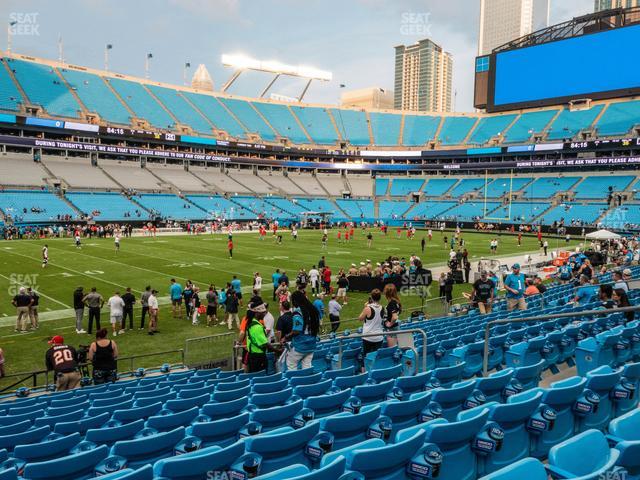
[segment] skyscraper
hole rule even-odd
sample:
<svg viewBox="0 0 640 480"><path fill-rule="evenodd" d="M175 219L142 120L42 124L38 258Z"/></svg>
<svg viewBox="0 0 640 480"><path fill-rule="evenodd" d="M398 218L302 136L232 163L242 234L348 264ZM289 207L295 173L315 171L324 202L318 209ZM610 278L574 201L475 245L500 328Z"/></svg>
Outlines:
<svg viewBox="0 0 640 480"><path fill-rule="evenodd" d="M627 8L640 6L640 0L594 0L594 12L599 12L605 10L622 7Z"/></svg>
<svg viewBox="0 0 640 480"><path fill-rule="evenodd" d="M478 55L490 54L492 50L513 40L528 34L537 29L546 27L548 23L549 5L549 0L480 0L480 19L478 43Z"/></svg>
<svg viewBox="0 0 640 480"><path fill-rule="evenodd" d="M452 111L452 79L453 61L451 55L430 39L423 39L412 45L407 46L401 45L395 47L395 74L394 97L394 108L398 109L418 111L447 112Z"/></svg>

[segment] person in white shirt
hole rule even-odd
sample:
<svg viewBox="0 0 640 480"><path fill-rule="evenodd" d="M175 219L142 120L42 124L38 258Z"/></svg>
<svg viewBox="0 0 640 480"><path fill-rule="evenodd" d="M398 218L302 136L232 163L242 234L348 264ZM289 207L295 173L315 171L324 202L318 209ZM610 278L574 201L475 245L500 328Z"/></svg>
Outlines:
<svg viewBox="0 0 640 480"><path fill-rule="evenodd" d="M113 335L117 336L118 333L122 334L125 333L124 329L118 330L122 323L123 311L125 304L117 291L116 291L113 296L108 299L107 303L109 307L110 311L110 322L112 327Z"/></svg>
<svg viewBox="0 0 640 480"><path fill-rule="evenodd" d="M152 290L147 302L149 309L149 328L148 335L154 335L157 331L158 309L157 290Z"/></svg>
<svg viewBox="0 0 640 480"><path fill-rule="evenodd" d="M116 232L114 236L114 241L115 249L116 253L118 253L120 249L120 233L118 232Z"/></svg>
<svg viewBox="0 0 640 480"><path fill-rule="evenodd" d="M42 268L44 268L47 266L48 262L48 245L45 244L42 250Z"/></svg>
<svg viewBox="0 0 640 480"><path fill-rule="evenodd" d="M313 265L311 269L310 269L308 273L309 276L309 280L311 284L311 292L315 297L319 292L319 272L315 265Z"/></svg>
<svg viewBox="0 0 640 480"><path fill-rule="evenodd" d="M263 319L263 323L265 330L266 335L270 342L275 342L275 319L273 315L269 312L268 308L268 304L264 303L265 307L267 310Z"/></svg>
<svg viewBox="0 0 640 480"><path fill-rule="evenodd" d="M328 304L329 319L331 326L331 332L336 332L340 325L340 312L343 306L336 300L336 295L332 295L332 297Z"/></svg>
<svg viewBox="0 0 640 480"><path fill-rule="evenodd" d="M255 272L254 276L253 289L258 291L259 293L262 288L262 278L259 273L260 272Z"/></svg>

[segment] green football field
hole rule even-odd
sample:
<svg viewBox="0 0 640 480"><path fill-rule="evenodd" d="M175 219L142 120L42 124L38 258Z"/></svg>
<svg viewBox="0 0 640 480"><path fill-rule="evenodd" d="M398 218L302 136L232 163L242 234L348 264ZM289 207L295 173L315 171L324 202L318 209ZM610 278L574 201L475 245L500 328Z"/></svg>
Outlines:
<svg viewBox="0 0 640 480"><path fill-rule="evenodd" d="M86 291L95 286L106 300L117 290L122 293L126 287L131 287L138 298L147 284L158 290L161 303L158 335L149 337L145 331L139 331L139 307L135 312L135 330L117 337L121 357L182 349L186 339L227 332L226 326L205 327L206 319L202 316L200 326L192 326L189 320L172 318L170 307L166 303L170 279L175 278L182 284L189 278L204 292L210 283L222 287L235 273L242 282L248 297L254 271L259 271L263 279L263 298L271 300L271 275L276 268L285 269L293 282L299 267L310 269L324 254L334 274L343 266L346 270L351 264L370 259L375 263L390 256L407 257L415 253L421 257L426 267L443 265L448 259L449 247L444 245L441 232L435 232L424 253L420 253L420 241L426 233L419 231L414 239L397 238L394 229L386 238L376 229L372 247L368 249L365 234L359 229L351 243L337 243L336 231L330 232L328 247L322 251L320 231L302 230L295 242L287 231L283 233L283 244L277 245L269 234L262 242L256 233L238 233L234 235L235 250L233 259L228 258L226 235L172 236L122 238L120 253L115 252L113 239L84 239L81 250L76 248L72 239L0 241L0 328L0 346L5 352L5 370L7 374L42 369L48 339L55 334L63 334L66 342L73 345L89 344L93 337L76 334L72 306L72 293L77 286L83 286ZM37 331L24 334L15 333L15 309L11 304L11 299L21 285L35 286L40 295L41 326ZM538 251L537 238L524 236L522 246L518 248L516 236L501 235L497 257L504 257ZM489 254L489 245L492 235L466 232L463 236L473 261ZM342 327L353 328L367 296L363 293L353 293L342 311ZM123 370L140 366L153 366L181 360L178 353L145 357L119 367ZM215 342L216 358L230 355L231 341L229 336ZM421 297L414 295L405 295L402 302L406 312L421 305ZM442 306L438 298L427 301L426 311L432 315L442 314ZM41 249L46 242L49 246L49 266L41 267ZM454 298L471 289L469 285L455 285ZM108 310L103 308L101 325L108 327ZM556 248L557 240L549 241L551 248ZM272 304L271 311L277 319L276 307ZM437 297L437 284L430 290ZM444 232L449 238L453 232Z"/></svg>

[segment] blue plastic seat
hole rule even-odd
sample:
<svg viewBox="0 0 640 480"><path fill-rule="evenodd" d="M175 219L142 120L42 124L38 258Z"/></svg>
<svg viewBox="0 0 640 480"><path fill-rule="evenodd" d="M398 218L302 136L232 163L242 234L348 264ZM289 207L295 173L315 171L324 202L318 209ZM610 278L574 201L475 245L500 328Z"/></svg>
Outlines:
<svg viewBox="0 0 640 480"><path fill-rule="evenodd" d="M133 400L126 401L119 404L115 404L107 405L100 407L93 407L89 408L87 412L87 416L93 416L100 415L106 413L113 414L117 410L125 410L129 409L134 408L135 402L134 398Z"/></svg>
<svg viewBox="0 0 640 480"><path fill-rule="evenodd" d="M613 365L615 358L614 349L621 337L621 333L614 333L606 331L598 334L594 337L590 337L580 341L575 351L575 355L578 374L582 376L586 376L588 372L593 370L600 366Z"/></svg>
<svg viewBox="0 0 640 480"><path fill-rule="evenodd" d="M297 430L290 427L283 428L264 434L244 439L246 454L257 454L261 459L257 470L262 474L269 473L293 464L312 466L316 460L305 448L319 432L320 426L319 422L312 422ZM244 459L240 456L240 460L231 468L239 469L235 465L242 465Z"/></svg>
<svg viewBox="0 0 640 480"><path fill-rule="evenodd" d="M154 464L153 469L155 477L170 480L183 480L214 478L210 475L214 472L224 472L227 478L233 478L233 473L230 467L236 459L244 454L245 448L243 442L236 442L223 448L216 446L208 447L197 451L159 460ZM236 475L244 473L240 470Z"/></svg>
<svg viewBox="0 0 640 480"><path fill-rule="evenodd" d="M150 398L168 394L173 391L171 387L165 387L163 388L159 388L147 390L140 391L134 394L133 398L137 400L144 398Z"/></svg>
<svg viewBox="0 0 640 480"><path fill-rule="evenodd" d="M505 362L504 356L505 352L505 346L509 338L509 333L501 333L503 334L492 335L489 340L490 349L488 363L488 371L496 369L500 370Z"/></svg>
<svg viewBox="0 0 640 480"><path fill-rule="evenodd" d="M381 414L391 419L392 425L391 438L393 438L398 431L420 423L421 414L431 401L431 392L414 395L409 399L400 401L396 400L390 400L381 404L382 409Z"/></svg>
<svg viewBox="0 0 640 480"><path fill-rule="evenodd" d="M289 466L264 475L259 476L260 480L335 480L341 477L345 471L346 459L342 456L338 456L333 461L322 467L314 470L310 470L306 466L299 464Z"/></svg>
<svg viewBox="0 0 640 480"><path fill-rule="evenodd" d="M290 379L296 377L315 375L316 373L313 368L306 368L308 369L289 370L285 371L283 375L284 378L286 378Z"/></svg>
<svg viewBox="0 0 640 480"><path fill-rule="evenodd" d="M214 402L203 405L201 409L201 413L211 418L211 420L217 420L238 415L248 404L248 397L240 398L239 399L225 402Z"/></svg>
<svg viewBox="0 0 640 480"><path fill-rule="evenodd" d="M363 385L368 379L368 373L363 373L344 377L339 377L335 378L334 383L335 386L341 389L350 389L354 387L359 385Z"/></svg>
<svg viewBox="0 0 640 480"><path fill-rule="evenodd" d="M433 372L433 377L438 380L440 384L443 388L447 388L458 382L462 381L462 375L467 365L463 362L451 366L436 368Z"/></svg>
<svg viewBox="0 0 640 480"><path fill-rule="evenodd" d="M195 407L200 407L207 403L211 400L211 395L206 392L205 394L195 397L172 399L166 400L164 409L165 408L174 412L178 412L191 409Z"/></svg>
<svg viewBox="0 0 640 480"><path fill-rule="evenodd" d="M373 427L377 428L380 419L381 409L379 405L363 407L359 412L345 412L326 417L320 420L320 426L321 430L333 434L334 438L333 443L333 450L337 450L360 442L369 438L370 429Z"/></svg>
<svg viewBox="0 0 640 480"><path fill-rule="evenodd" d="M524 367L536 364L542 360L542 355L541 351L546 342L545 337L538 336L515 344L510 347L505 354L506 365L510 367Z"/></svg>
<svg viewBox="0 0 640 480"><path fill-rule="evenodd" d="M435 386L439 386L439 382L433 383L432 374L431 370L426 372L422 372L412 376L406 376L397 378L395 382L395 387L399 388L403 391L405 395L409 395L430 389Z"/></svg>
<svg viewBox="0 0 640 480"><path fill-rule="evenodd" d="M331 358L331 370L347 369L348 367L352 373L360 368L360 356L363 348L360 346L354 348L346 349L342 351L341 362L339 362L338 354L333 355Z"/></svg>
<svg viewBox="0 0 640 480"><path fill-rule="evenodd" d="M520 480L524 479L531 480L547 480L548 478L544 465L538 460L533 458L526 458L480 478L480 480Z"/></svg>
<svg viewBox="0 0 640 480"><path fill-rule="evenodd" d="M211 395L212 391L211 387L204 386L199 388L187 389L182 389L178 391L178 398L182 399L186 399L203 396L204 395Z"/></svg>
<svg viewBox="0 0 640 480"><path fill-rule="evenodd" d="M151 465L147 465L136 470L130 469L129 468L125 469L109 474L99 477L103 480L153 480L153 469Z"/></svg>
<svg viewBox="0 0 640 480"><path fill-rule="evenodd" d="M541 378L541 374L544 368L545 362L541 359L538 363L531 365L515 368L514 377L520 384L523 390L526 390L537 387Z"/></svg>
<svg viewBox="0 0 640 480"><path fill-rule="evenodd" d="M122 440L115 443L111 449L110 454L111 456L99 465L96 470L101 471L112 462L120 462L121 467L137 468L142 466L172 455L175 447L184 437L185 431L184 427L179 427L174 430L141 437L130 440Z"/></svg>
<svg viewBox="0 0 640 480"><path fill-rule="evenodd" d="M283 376L281 372L273 374L262 376L254 377L249 380L251 380L251 384L254 385L265 383L271 383L282 380Z"/></svg>
<svg viewBox="0 0 640 480"><path fill-rule="evenodd" d="M621 452L615 449L610 449L606 439L600 431L591 429L552 447L549 453L549 462L546 469L556 478L578 478L586 480L593 480L605 478L615 478L613 474L621 469L614 467Z"/></svg>
<svg viewBox="0 0 640 480"><path fill-rule="evenodd" d="M145 419L159 412L162 408L162 403L158 402L141 407L118 409L114 411L112 417L114 420L118 420L124 423L135 421L141 419Z"/></svg>
<svg viewBox="0 0 640 480"><path fill-rule="evenodd" d="M394 388L395 380L391 379L381 383L370 385L361 385L357 386L352 389L352 394L360 399L363 405L375 403L379 402L385 399L388 393Z"/></svg>
<svg viewBox="0 0 640 480"><path fill-rule="evenodd" d="M475 389L475 380L469 380L455 384L451 388L438 389L432 390L432 400L439 404L442 410L442 417L450 421L454 421L459 412L466 408L472 408L484 403L484 397L479 390ZM477 402L474 402L474 397L477 397Z"/></svg>
<svg viewBox="0 0 640 480"><path fill-rule="evenodd" d="M144 428L144 420L140 419L126 424L122 424L114 426L110 426L101 428L91 429L86 432L85 439L98 444L105 444L109 446L120 440L132 439L138 432Z"/></svg>
<svg viewBox="0 0 640 480"><path fill-rule="evenodd" d="M623 368L622 377L620 383L624 387L626 383L626 388L617 388L614 392L614 417L618 417L638 407L640 399L640 362L625 365Z"/></svg>
<svg viewBox="0 0 640 480"><path fill-rule="evenodd" d="M104 446L99 446L97 448L43 462L27 463L24 469L23 478L33 480L43 479L44 480L55 480L78 479L93 478L93 473L94 469L109 453L108 447Z"/></svg>
<svg viewBox="0 0 640 480"><path fill-rule="evenodd" d="M46 416L40 417L35 419L34 424L35 427L39 427L47 425L53 428L57 422L68 422L77 421L83 418L85 414L85 410L78 410L73 412L61 415L53 416Z"/></svg>
<svg viewBox="0 0 640 480"><path fill-rule="evenodd" d="M350 398L351 394L350 390L342 390L337 392L323 395L308 397L304 400L304 407L313 410L316 418L322 418L339 412L343 404Z"/></svg>
<svg viewBox="0 0 640 480"><path fill-rule="evenodd" d="M15 424L27 420L34 423L34 420L45 415L45 409L40 408L31 412L18 415L12 415L0 416L0 426L6 426Z"/></svg>
<svg viewBox="0 0 640 480"><path fill-rule="evenodd" d="M236 416L210 422L196 422L186 429L186 434L196 436L202 440L203 447L214 446L225 447L236 442L238 438L238 434L243 427L245 427L250 420L250 413L243 413Z"/></svg>
<svg viewBox="0 0 640 480"><path fill-rule="evenodd" d="M293 394L303 399L313 396L323 395L332 387L333 381L329 379L321 381L319 381L316 383L308 385L304 385L298 386L293 389Z"/></svg>
<svg viewBox="0 0 640 480"><path fill-rule="evenodd" d="M323 372L323 379L335 379L339 377L346 377L354 375L354 370L349 367L345 368L328 370Z"/></svg>
<svg viewBox="0 0 640 480"><path fill-rule="evenodd" d="M11 452L15 446L29 444L39 442L49 434L51 430L49 426L47 425L39 428L35 428L23 432L0 437L0 449L6 449Z"/></svg>
<svg viewBox="0 0 640 480"><path fill-rule="evenodd" d="M540 431L544 431L553 427L554 417L545 418L547 406L540 406L543 394L541 390L530 396L520 398L516 395L509 397L508 403L504 404L495 403L486 405L490 412L488 419L498 424L504 435L500 449L487 455L479 456L479 474L484 474L496 471L511 464L515 461L529 457L532 438ZM466 416L476 409L461 413L459 417ZM529 431L535 427L539 430L533 433Z"/></svg>
<svg viewBox="0 0 640 480"><path fill-rule="evenodd" d="M100 415L83 418L77 421L65 422L59 422L55 425L54 430L55 433L66 435L73 433L79 433L84 436L89 429L98 428L105 424L112 416L106 412Z"/></svg>
<svg viewBox="0 0 640 480"><path fill-rule="evenodd" d="M470 378L475 376L481 374L483 367L484 341L480 341L472 343L463 346L454 348L451 355L459 362L465 364L465 367L462 371L462 378Z"/></svg>
<svg viewBox="0 0 640 480"><path fill-rule="evenodd" d="M220 391L216 390L212 395L212 400L219 402L225 402L242 398L250 394L251 387L252 386L248 385L242 388L226 391Z"/></svg>
<svg viewBox="0 0 640 480"><path fill-rule="evenodd" d="M505 391L512 380L514 373L513 369L508 368L494 373L486 377L481 377L476 380L476 388L484 394L487 402L501 402L505 400L507 396Z"/></svg>
<svg viewBox="0 0 640 480"><path fill-rule="evenodd" d="M80 434L76 433L66 436L61 436L56 434L52 434L50 439L46 439L38 443L16 446L13 452L13 458L29 463L45 461L68 455L71 449L77 445L81 440Z"/></svg>
<svg viewBox="0 0 640 480"><path fill-rule="evenodd" d="M620 382L622 372L622 368L615 370L608 366L602 366L586 374L587 381L584 387L594 392L599 396L599 401L596 409L589 415L584 416L579 419L578 431L584 431L590 429L595 429L603 431L608 425L614 414L614 406L613 393Z"/></svg>
<svg viewBox="0 0 640 480"><path fill-rule="evenodd" d="M196 382L191 381L173 386L172 389L177 392L181 392L184 390L196 390L205 387L205 380L201 380ZM210 394L212 390L208 390Z"/></svg>
<svg viewBox="0 0 640 480"><path fill-rule="evenodd" d="M251 394L259 394L279 392L280 391L287 388L289 385L289 379L281 379L273 382L263 383L255 383L252 385Z"/></svg>
<svg viewBox="0 0 640 480"><path fill-rule="evenodd" d="M418 478L414 473L423 472L429 473L429 465L424 461L427 456L423 453L430 448L424 445L425 439L425 430L419 430L411 435L394 444L385 444L382 440L376 439L338 451L330 453L323 458L322 465L328 465L344 455L346 459L346 470L359 473L363 479L384 480Z"/></svg>
<svg viewBox="0 0 640 480"><path fill-rule="evenodd" d="M296 376L290 378L289 381L290 386L293 387L305 385L309 385L320 381L323 373L319 372L312 375Z"/></svg>
<svg viewBox="0 0 640 480"><path fill-rule="evenodd" d="M251 421L258 422L262 427L262 431L268 431L291 423L296 414L303 408L303 400L299 400L286 405L254 410L251 413Z"/></svg>
<svg viewBox="0 0 640 480"><path fill-rule="evenodd" d="M165 394L151 397L143 397L135 399L133 406L131 408L145 407L159 402L163 404L168 401L173 400L177 398L177 393L172 391Z"/></svg>
<svg viewBox="0 0 640 480"><path fill-rule="evenodd" d="M283 405L291 397L293 390L292 388L288 388L282 390L278 392L271 393L257 394L253 394L250 399L250 403L254 405L259 408L268 408Z"/></svg>
<svg viewBox="0 0 640 480"><path fill-rule="evenodd" d="M32 423L27 420L11 425L0 427L0 437L7 435L13 435L11 434L21 433L26 431L32 427Z"/></svg>
<svg viewBox="0 0 640 480"><path fill-rule="evenodd" d="M476 437L484 431L483 442L484 448L489 448L491 444L495 450L497 442L489 437L486 433L493 427L491 423L487 423L489 410L485 409L478 409L478 413L474 416L461 421L449 422L443 419L436 419L425 424L419 425L400 431L396 436L396 443L401 441L414 434L417 430L422 429L426 432L424 442L436 444L441 453L442 459L438 478L442 480L475 480L478 475L478 468L476 452L471 448L477 446Z"/></svg>
<svg viewBox="0 0 640 480"><path fill-rule="evenodd" d="M91 401L91 407L102 407L106 406L117 405L124 402L128 402L134 398L130 395L122 394L124 395L115 396L111 398L97 399Z"/></svg>
<svg viewBox="0 0 640 480"><path fill-rule="evenodd" d="M193 408L175 413L168 410L162 410L159 415L149 417L146 422L146 427L152 428L158 431L163 432L169 431L174 429L177 427L186 426L196 419L200 412L199 407L193 407Z"/></svg>
<svg viewBox="0 0 640 480"><path fill-rule="evenodd" d="M0 471L0 480L18 480L18 474L16 469L14 468L7 468L6 470Z"/></svg>
<svg viewBox="0 0 640 480"><path fill-rule="evenodd" d="M636 478L640 473L640 410L635 409L618 418L613 419L609 425L609 434L607 437L609 444L614 446L621 452L617 464L625 468L632 478Z"/></svg>
<svg viewBox="0 0 640 480"><path fill-rule="evenodd" d="M379 368L373 369L369 371L369 377L373 380L378 383L386 381L391 379L395 380L402 375L403 367L402 365L396 365L386 368Z"/></svg>
<svg viewBox="0 0 640 480"><path fill-rule="evenodd" d="M329 353L329 349L323 349L317 348L314 352L312 359L312 368L317 372L323 372L328 369L331 367L330 361L331 359Z"/></svg>
<svg viewBox="0 0 640 480"><path fill-rule="evenodd" d="M215 387L215 391L222 392L246 388L247 386L251 385L251 379L247 379L243 380L238 380L231 382L222 382L216 383Z"/></svg>
<svg viewBox="0 0 640 480"><path fill-rule="evenodd" d="M589 399L590 395L585 396L586 379L578 376L552 383L549 388L543 389L542 404L547 406L555 412L555 419L552 429L539 432L533 439L530 455L537 458L545 458L550 448L574 435L578 424L578 418L582 415L589 415L594 406ZM533 389L514 396L513 401L525 400L537 394L537 389Z"/></svg>
<svg viewBox="0 0 640 480"><path fill-rule="evenodd" d="M63 399L52 398L49 404L49 408L59 408L70 407L78 405L83 403L89 400L87 396L79 394L71 398Z"/></svg>
<svg viewBox="0 0 640 480"><path fill-rule="evenodd" d="M367 371L370 371L376 369L384 369L392 367L398 364L400 359L400 355L397 347L385 347L369 353L364 359L364 364Z"/></svg>

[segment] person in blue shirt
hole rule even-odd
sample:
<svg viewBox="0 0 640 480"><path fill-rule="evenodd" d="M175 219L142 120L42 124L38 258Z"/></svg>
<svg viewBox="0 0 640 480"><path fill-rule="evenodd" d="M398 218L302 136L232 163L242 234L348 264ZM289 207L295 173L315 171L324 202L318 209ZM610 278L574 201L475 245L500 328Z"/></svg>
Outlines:
<svg viewBox="0 0 640 480"><path fill-rule="evenodd" d="M238 299L239 305L242 306L242 289L241 282L237 277L236 275L233 275L232 281L230 282L232 287L235 292Z"/></svg>
<svg viewBox="0 0 640 480"><path fill-rule="evenodd" d="M284 338L291 341L290 347L286 357L286 365L288 370L306 369L312 367L312 359L317 343L317 338L320 323L318 311L301 290L297 290L291 296L291 302L293 307L292 332Z"/></svg>
<svg viewBox="0 0 640 480"><path fill-rule="evenodd" d="M173 318L180 318L182 314L182 296L183 292L182 287L173 277L170 281L170 295L172 306Z"/></svg>
<svg viewBox="0 0 640 480"><path fill-rule="evenodd" d="M598 295L598 287L594 286L589 283L589 278L585 275L581 275L579 281L579 285L576 290L576 295L574 298L574 302L581 306L586 305L591 302L594 297Z"/></svg>
<svg viewBox="0 0 640 480"><path fill-rule="evenodd" d="M512 273L508 274L505 279L504 284L506 291L507 307L508 311L513 311L516 307L520 310L526 310L527 306L524 297L524 292L526 287L525 282L525 276L520 271L520 265L516 262L512 267Z"/></svg>
<svg viewBox="0 0 640 480"><path fill-rule="evenodd" d="M572 278L572 269L570 265L571 264L566 263L566 264L560 266L558 273L559 273L559 278L562 283L568 283Z"/></svg>
<svg viewBox="0 0 640 480"><path fill-rule="evenodd" d="M276 269L274 273L272 274L273 294L273 299L275 302L276 298L276 291L280 283L281 274L279 269Z"/></svg>
<svg viewBox="0 0 640 480"><path fill-rule="evenodd" d="M315 307L318 312L320 324L321 323L324 316L324 305L323 301L319 298L316 298L313 302L313 306Z"/></svg>

